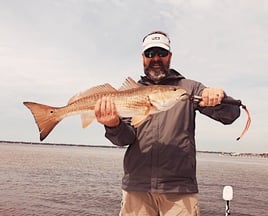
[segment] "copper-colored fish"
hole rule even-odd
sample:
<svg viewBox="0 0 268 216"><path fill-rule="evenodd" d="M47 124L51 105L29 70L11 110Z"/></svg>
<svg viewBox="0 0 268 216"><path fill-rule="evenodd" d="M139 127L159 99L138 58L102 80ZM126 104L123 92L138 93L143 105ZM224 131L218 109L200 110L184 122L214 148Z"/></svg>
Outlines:
<svg viewBox="0 0 268 216"><path fill-rule="evenodd" d="M24 105L30 109L35 119L35 121L38 126L40 134L40 141L44 140L56 125L64 118L71 115L80 114L83 128L87 127L95 118L95 114L94 111L96 102L103 97L110 97L113 99L118 115L122 117L132 117L131 124L135 127L140 126L149 115L165 111L171 108L179 101L188 98L185 90L177 86L160 85L144 86L138 84L129 77L118 91L109 84L100 85L89 89L72 97L66 106L60 107L54 107L32 102L24 102Z"/></svg>

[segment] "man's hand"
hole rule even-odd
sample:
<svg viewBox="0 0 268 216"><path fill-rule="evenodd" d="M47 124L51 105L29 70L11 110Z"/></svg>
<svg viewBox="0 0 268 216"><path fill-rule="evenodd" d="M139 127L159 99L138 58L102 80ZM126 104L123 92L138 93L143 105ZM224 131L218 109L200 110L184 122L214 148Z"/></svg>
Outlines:
<svg viewBox="0 0 268 216"><path fill-rule="evenodd" d="M103 97L102 99L98 100L95 106L95 115L98 122L106 126L111 127L115 127L119 125L120 121L120 119L117 113L114 102L113 101L110 97Z"/></svg>
<svg viewBox="0 0 268 216"><path fill-rule="evenodd" d="M202 101L198 104L201 106L215 106L221 103L221 102L224 97L224 93L223 89L217 88L205 88L202 93Z"/></svg>

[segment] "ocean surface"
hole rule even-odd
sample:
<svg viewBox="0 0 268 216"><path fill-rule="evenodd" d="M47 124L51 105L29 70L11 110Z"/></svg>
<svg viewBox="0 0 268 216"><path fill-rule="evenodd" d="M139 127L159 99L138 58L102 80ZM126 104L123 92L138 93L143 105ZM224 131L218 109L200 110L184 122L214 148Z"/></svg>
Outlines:
<svg viewBox="0 0 268 216"><path fill-rule="evenodd" d="M125 149L115 148L85 147L50 145L12 144L1 143L0 148L0 216L19 215L74 215L111 216L118 215L120 207L121 195L120 185L122 174L122 162ZM212 216L225 215L225 202L222 198L222 190L225 185L232 185L234 192L234 198L230 203L231 215L252 216L263 216L268 215L268 159L262 158L256 158L234 157L208 153L197 153L197 173L199 185L199 202L202 216Z"/></svg>

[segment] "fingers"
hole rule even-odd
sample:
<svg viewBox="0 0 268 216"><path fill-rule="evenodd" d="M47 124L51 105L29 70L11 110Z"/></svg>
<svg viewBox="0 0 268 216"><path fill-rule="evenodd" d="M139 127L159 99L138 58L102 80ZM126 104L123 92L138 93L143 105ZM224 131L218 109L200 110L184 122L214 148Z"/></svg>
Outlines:
<svg viewBox="0 0 268 216"><path fill-rule="evenodd" d="M101 110L100 112L101 108L100 109L101 105L101 99L100 99L96 102L95 109L95 115L98 121L98 119L99 119L101 115Z"/></svg>
<svg viewBox="0 0 268 216"><path fill-rule="evenodd" d="M224 91L222 89L218 88L205 88L202 93L202 100L199 105L202 106L215 106L221 103L221 102L224 97Z"/></svg>
<svg viewBox="0 0 268 216"><path fill-rule="evenodd" d="M105 116L110 115L111 111L111 99L106 97L102 97L104 98L99 99L96 104L95 107L95 112L96 118L99 118Z"/></svg>
<svg viewBox="0 0 268 216"><path fill-rule="evenodd" d="M109 108L110 110L109 106L110 107L109 103L106 97L103 97L101 103L100 108L101 116L105 116L109 115L110 111Z"/></svg>
<svg viewBox="0 0 268 216"><path fill-rule="evenodd" d="M110 98L110 105L111 115L114 115L112 116L117 115L117 113L114 101Z"/></svg>
<svg viewBox="0 0 268 216"><path fill-rule="evenodd" d="M99 99L96 104L95 107L95 115L98 122L107 126L112 127L117 126L119 123L120 122L119 117L116 111L115 104L112 99L113 98L108 97L104 97L100 99Z"/></svg>

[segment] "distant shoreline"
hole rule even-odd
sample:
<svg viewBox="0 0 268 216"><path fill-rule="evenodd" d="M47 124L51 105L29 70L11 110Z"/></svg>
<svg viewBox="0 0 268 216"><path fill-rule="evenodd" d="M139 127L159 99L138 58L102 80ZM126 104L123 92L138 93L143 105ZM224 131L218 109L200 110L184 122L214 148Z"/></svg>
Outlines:
<svg viewBox="0 0 268 216"><path fill-rule="evenodd" d="M61 146L65 146L84 147L88 147L107 148L115 148L113 149L120 148L127 148L125 147L120 147L112 145L111 146L107 145L97 145L79 144L53 143L34 142L16 141L0 141L0 144L18 144L37 145ZM201 153L216 154L224 156L241 157L253 157L264 158L268 158L268 153L248 153L230 152L213 151L209 151L199 150L196 152Z"/></svg>
<svg viewBox="0 0 268 216"><path fill-rule="evenodd" d="M251 157L266 158L268 159L268 153L246 153L230 152L221 152L205 151L198 151L196 152L207 153L211 153L218 154L224 156L239 157Z"/></svg>
<svg viewBox="0 0 268 216"><path fill-rule="evenodd" d="M105 145L96 145L80 144L76 144L60 143L56 143L34 142L18 141L0 141L0 144L6 144L4 143L13 144L20 144L37 145L47 145L54 146L52 145L57 146L66 146L83 147L90 147L107 148L120 148L122 147L112 146L114 145L109 146Z"/></svg>

